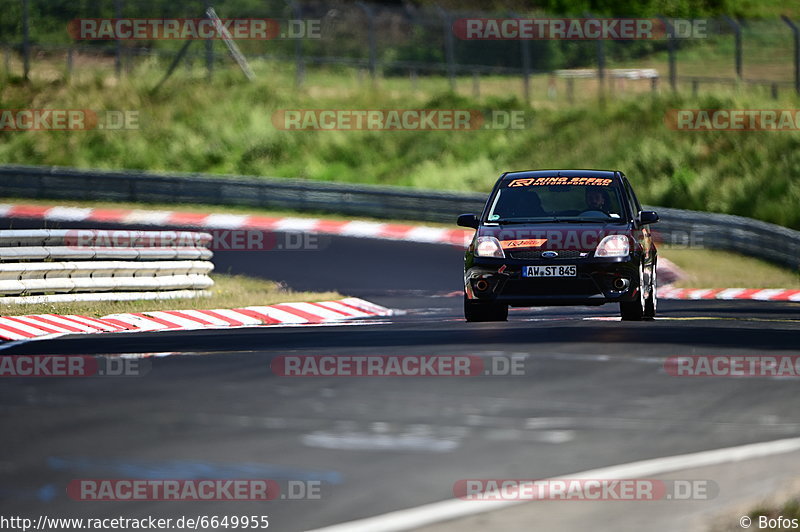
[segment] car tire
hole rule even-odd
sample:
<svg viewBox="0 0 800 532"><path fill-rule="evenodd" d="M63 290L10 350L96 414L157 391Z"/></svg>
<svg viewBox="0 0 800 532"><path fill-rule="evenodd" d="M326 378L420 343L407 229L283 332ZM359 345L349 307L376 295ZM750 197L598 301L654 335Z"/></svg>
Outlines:
<svg viewBox="0 0 800 532"><path fill-rule="evenodd" d="M654 263L651 278L650 293L645 302L644 317L651 320L655 318L657 311L657 280L656 265Z"/></svg>
<svg viewBox="0 0 800 532"><path fill-rule="evenodd" d="M639 283L637 291L637 297L632 301L626 301L620 302L620 309L621 319L624 321L640 321L645 317L646 299L645 301L643 282L643 266L640 265L639 272Z"/></svg>
<svg viewBox="0 0 800 532"><path fill-rule="evenodd" d="M465 297L464 300L464 316L467 322L507 321L508 313L508 306L504 304L482 303L478 303L471 301Z"/></svg>

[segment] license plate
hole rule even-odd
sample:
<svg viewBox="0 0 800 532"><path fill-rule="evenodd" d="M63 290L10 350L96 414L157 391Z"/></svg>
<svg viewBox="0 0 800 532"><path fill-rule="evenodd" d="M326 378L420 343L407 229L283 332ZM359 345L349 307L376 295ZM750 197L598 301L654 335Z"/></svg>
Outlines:
<svg viewBox="0 0 800 532"><path fill-rule="evenodd" d="M551 266L524 266L522 269L522 277L574 277L577 273L577 269L576 265L553 265Z"/></svg>

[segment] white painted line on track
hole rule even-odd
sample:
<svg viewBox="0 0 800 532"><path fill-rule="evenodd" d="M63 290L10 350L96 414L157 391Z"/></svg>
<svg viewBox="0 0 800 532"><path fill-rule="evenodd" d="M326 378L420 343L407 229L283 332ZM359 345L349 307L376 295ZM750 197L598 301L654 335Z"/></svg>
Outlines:
<svg viewBox="0 0 800 532"><path fill-rule="evenodd" d="M800 450L800 438L785 439L640 461L586 471L558 477L563 480L592 478L603 479L645 478L656 475L695 468L742 461ZM451 499L402 510L396 511L368 518L338 524L313 530L308 532L387 532L408 530L423 526L487 512L530 502L525 500L473 501Z"/></svg>

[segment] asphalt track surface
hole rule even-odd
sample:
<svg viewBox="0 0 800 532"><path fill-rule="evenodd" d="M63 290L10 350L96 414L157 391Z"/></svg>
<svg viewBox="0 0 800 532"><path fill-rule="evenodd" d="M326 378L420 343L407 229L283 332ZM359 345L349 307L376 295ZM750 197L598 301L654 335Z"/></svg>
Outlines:
<svg viewBox="0 0 800 532"><path fill-rule="evenodd" d="M149 371L140 377L52 379L5 379L0 388L2 455L0 459L0 515L67 517L170 517L208 515L269 515L270 530L304 530L452 498L454 482L468 478L544 478L634 461L800 435L796 380L769 378L678 378L663 371L667 356L800 354L800 305L791 303L692 301L661 301L655 322L627 323L594 319L617 316L616 306L512 310L508 323L466 324L461 317L461 298L445 296L459 289L462 251L451 246L330 237L319 250L215 253L217 271L262 276L301 290L336 290L406 312L402 315L350 325L80 336L24 343L5 350L1 354L70 354L171 353L175 356L147 358ZM321 480L319 499L257 502L90 502L70 500L64 492L68 481L83 478L272 478L279 482ZM332 355L474 355L482 357L517 357L524 360L524 375L504 376L400 378L278 377L269 370L272 358L287 354ZM39 223L14 221L13 228L40 227Z"/></svg>

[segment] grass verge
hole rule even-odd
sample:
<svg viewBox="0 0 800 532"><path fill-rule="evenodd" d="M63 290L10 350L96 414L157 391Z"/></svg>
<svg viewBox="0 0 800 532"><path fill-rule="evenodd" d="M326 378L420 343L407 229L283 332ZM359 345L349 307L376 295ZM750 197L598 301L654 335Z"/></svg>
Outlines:
<svg viewBox="0 0 800 532"><path fill-rule="evenodd" d="M759 259L725 251L704 249L677 249L662 245L659 249L659 254L669 259L688 274L687 278L676 283L677 288L771 288L800 289L800 273L767 262Z"/></svg>
<svg viewBox="0 0 800 532"><path fill-rule="evenodd" d="M42 304L0 305L0 315L21 315L51 313L56 314L76 314L99 317L115 313L141 312L161 310L169 310L235 308L250 306L261 306L287 302L312 302L338 299L344 297L335 292L316 293L312 292L293 292L279 283L237 275L212 274L215 284L210 290L213 296L187 299L147 301L101 302L85 302Z"/></svg>
<svg viewBox="0 0 800 532"><path fill-rule="evenodd" d="M259 60L252 63L258 77L254 83L243 83L240 71L220 69L208 83L197 71L174 76L165 90L152 95L153 80L161 76L167 65L153 60L118 81L105 72L64 80L11 81L0 87L0 104L7 109L37 108L122 110L139 112L138 130L22 131L0 137L0 158L8 163L58 165L94 168L294 177L333 182L381 184L440 190L488 191L501 171L537 168L603 168L624 170L631 178L642 200L649 204L742 215L800 229L800 180L794 179L800 168L800 134L796 131L747 132L743 131L675 131L664 122L671 109L794 109L797 97L784 89L777 101L742 84L733 91L708 92L697 97L665 90L654 95L615 92L603 106L594 99L553 107L546 102L524 102L507 90L513 79L496 78L495 85L506 88L505 94L474 97L438 89L427 92L410 90L406 79L383 79L375 90L354 82L355 76L333 69L319 69L304 88L294 89L291 73ZM483 112L490 124L495 113L523 112L525 125L471 130L421 131L306 131L284 130L280 112L289 109L473 109ZM459 80L460 86L469 87L467 80Z"/></svg>
<svg viewBox="0 0 800 532"><path fill-rule="evenodd" d="M796 497L786 502L780 507L775 507L771 508L765 507L759 507L749 512L748 515L756 526L755 529L788 530L796 529L797 527L791 524L793 519L796 522L800 522L800 497ZM761 516L767 517L767 520L774 519L780 519L782 524L777 527L762 527L757 525ZM741 530L741 526L735 528Z"/></svg>

